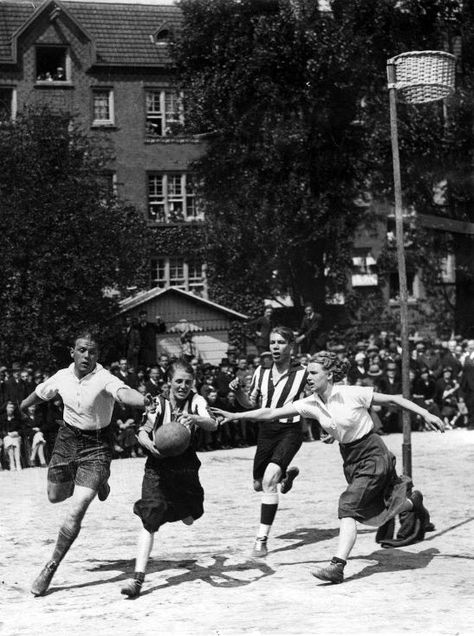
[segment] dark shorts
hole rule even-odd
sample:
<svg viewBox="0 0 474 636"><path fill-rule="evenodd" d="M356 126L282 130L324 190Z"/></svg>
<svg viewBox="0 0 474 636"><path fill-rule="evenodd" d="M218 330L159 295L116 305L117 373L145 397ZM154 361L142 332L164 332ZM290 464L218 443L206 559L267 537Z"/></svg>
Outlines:
<svg viewBox="0 0 474 636"><path fill-rule="evenodd" d="M133 509L134 513L142 519L143 527L149 532L154 533L165 523L181 520L190 516L196 520L203 515L204 492L199 480L198 467L169 467L157 460L148 459L142 484L141 499L136 502Z"/></svg>
<svg viewBox="0 0 474 636"><path fill-rule="evenodd" d="M348 444L340 444L340 451L344 461L343 467L348 486L341 496L339 502L339 518L350 517L368 525L380 526L400 512L401 507L405 504L407 494L408 478L397 476L395 464L395 457L388 449L380 436L372 432L355 442Z"/></svg>
<svg viewBox="0 0 474 636"><path fill-rule="evenodd" d="M112 457L111 444L111 433L110 426L94 431L86 431L64 424L59 428L48 470L48 481L54 484L73 482L77 485L97 490L110 476L110 465Z"/></svg>
<svg viewBox="0 0 474 636"><path fill-rule="evenodd" d="M281 467L283 476L290 463L303 443L303 436L301 422L290 424L277 422L264 422L259 424L257 447L253 465L253 476L255 480L261 480L269 463L274 463Z"/></svg>

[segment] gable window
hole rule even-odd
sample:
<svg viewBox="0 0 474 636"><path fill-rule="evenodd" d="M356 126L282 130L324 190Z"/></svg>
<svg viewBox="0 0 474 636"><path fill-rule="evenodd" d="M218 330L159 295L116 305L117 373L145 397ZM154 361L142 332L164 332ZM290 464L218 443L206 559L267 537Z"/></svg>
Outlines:
<svg viewBox="0 0 474 636"><path fill-rule="evenodd" d="M146 136L150 138L171 136L178 133L183 123L182 99L182 95L173 90L161 90L151 89L146 91Z"/></svg>
<svg viewBox="0 0 474 636"><path fill-rule="evenodd" d="M54 45L48 46L44 45L36 46L36 78L37 82L65 82L70 80L70 65L67 47Z"/></svg>
<svg viewBox="0 0 474 636"><path fill-rule="evenodd" d="M176 258L160 257L151 259L150 266L150 282L152 287L157 287L161 288L174 287L200 295L204 295L205 285L205 268L202 262L196 259L185 260L184 258Z"/></svg>
<svg viewBox="0 0 474 636"><path fill-rule="evenodd" d="M114 125L115 121L114 112L114 105L113 92L111 89L101 88L94 88L92 92L92 99L93 117L92 126L107 126Z"/></svg>
<svg viewBox="0 0 474 636"><path fill-rule="evenodd" d="M192 178L190 174L170 173L162 173L156 174L148 175L148 216L149 220L162 223L167 222L202 220L202 216L196 206L194 186Z"/></svg>
<svg viewBox="0 0 474 636"><path fill-rule="evenodd" d="M12 87L4 87L0 86L0 121L3 120L3 121L10 120L14 119L16 114L16 90Z"/></svg>

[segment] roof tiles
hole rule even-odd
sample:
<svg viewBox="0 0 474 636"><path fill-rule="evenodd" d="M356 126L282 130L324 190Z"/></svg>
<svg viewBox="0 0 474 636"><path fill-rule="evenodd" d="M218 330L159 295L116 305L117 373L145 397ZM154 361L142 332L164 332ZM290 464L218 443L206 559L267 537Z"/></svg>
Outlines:
<svg viewBox="0 0 474 636"><path fill-rule="evenodd" d="M152 40L158 29L166 24L173 30L178 29L181 22L181 12L177 7L168 5L124 4L89 3L77 1L63 1L59 2L87 33L93 38L96 49L98 64L129 66L158 66L169 65L170 61L166 46L158 45ZM0 2L0 59L11 58L11 43L14 33L31 17L35 10L46 2L24 2L16 0L18 2Z"/></svg>

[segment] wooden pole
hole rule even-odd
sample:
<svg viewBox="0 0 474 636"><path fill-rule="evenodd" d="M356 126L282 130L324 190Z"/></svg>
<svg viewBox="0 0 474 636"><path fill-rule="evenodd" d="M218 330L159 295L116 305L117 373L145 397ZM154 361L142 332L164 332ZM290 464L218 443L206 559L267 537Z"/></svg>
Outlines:
<svg viewBox="0 0 474 636"><path fill-rule="evenodd" d="M397 257L399 282L402 361L402 390L404 398L410 398L409 364L410 360L408 322L408 298L404 241L402 197L397 118L395 81L396 83L395 64L387 63L387 71L389 92L391 137L393 161L396 233ZM403 471L406 476L412 477L411 427L410 416L404 409L402 413L403 423L403 444L402 449Z"/></svg>

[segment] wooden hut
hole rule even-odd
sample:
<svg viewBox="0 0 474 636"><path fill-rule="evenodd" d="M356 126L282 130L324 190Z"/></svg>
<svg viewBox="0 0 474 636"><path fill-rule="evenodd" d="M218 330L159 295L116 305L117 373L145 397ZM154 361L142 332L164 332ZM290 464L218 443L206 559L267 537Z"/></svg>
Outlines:
<svg viewBox="0 0 474 636"><path fill-rule="evenodd" d="M246 321L248 317L243 314L185 291L175 288L154 288L124 299L120 303L120 316L123 317L127 314L138 317L139 311L146 311L148 322L155 322L157 315L161 317L166 326L165 332L157 335L157 347L158 355L163 352L173 356L179 356L182 352L182 335L187 332L190 336L197 355L203 362L215 365L219 364L223 357L226 357L229 344L228 337L233 323Z"/></svg>

